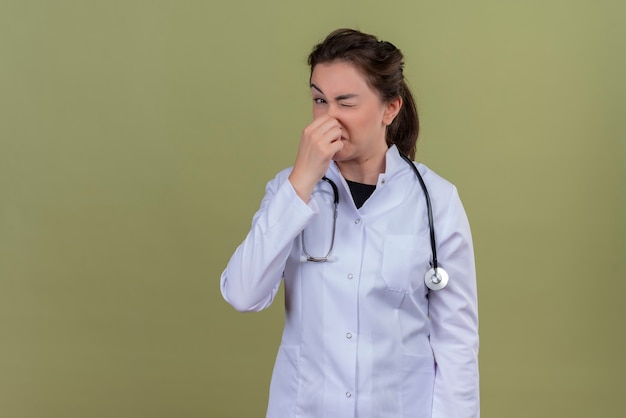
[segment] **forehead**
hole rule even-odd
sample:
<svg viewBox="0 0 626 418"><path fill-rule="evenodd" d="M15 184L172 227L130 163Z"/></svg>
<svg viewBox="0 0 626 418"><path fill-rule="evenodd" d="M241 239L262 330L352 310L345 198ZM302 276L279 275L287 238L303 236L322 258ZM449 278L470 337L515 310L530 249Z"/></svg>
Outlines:
<svg viewBox="0 0 626 418"><path fill-rule="evenodd" d="M314 68L311 75L311 83L316 85L327 94L333 93L349 93L364 92L368 91L373 93L364 76L352 63L337 61L335 62L317 64Z"/></svg>

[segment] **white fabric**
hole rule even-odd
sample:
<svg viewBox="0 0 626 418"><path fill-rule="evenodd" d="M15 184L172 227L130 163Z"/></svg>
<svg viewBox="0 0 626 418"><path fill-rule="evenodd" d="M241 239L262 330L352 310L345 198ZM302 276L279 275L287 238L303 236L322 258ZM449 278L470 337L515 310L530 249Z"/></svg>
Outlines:
<svg viewBox="0 0 626 418"><path fill-rule="evenodd" d="M239 311L258 311L271 305L284 277L286 322L273 373L267 418L387 418L478 418L479 414L477 295L473 249L469 225L455 187L421 164L417 165L430 193L434 216L439 264L450 274L449 285L442 290L429 292L423 282L431 257L426 205L423 192L415 175L393 145L386 155L386 172L379 176L376 190L360 209L356 209L345 181L333 161L326 175L338 185L340 198L333 261L324 263L302 262L301 232L305 229L306 247L311 256L325 256L330 244L332 225L332 188L320 180L309 203L305 204L296 194L288 179L290 169L282 171L267 185L266 194L253 220L249 234L236 250L221 277L221 290L225 299Z"/></svg>

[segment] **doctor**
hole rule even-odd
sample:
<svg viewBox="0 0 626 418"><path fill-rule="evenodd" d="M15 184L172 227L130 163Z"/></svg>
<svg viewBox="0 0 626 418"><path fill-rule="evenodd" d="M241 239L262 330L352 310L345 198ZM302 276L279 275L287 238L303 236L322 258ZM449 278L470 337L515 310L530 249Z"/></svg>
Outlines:
<svg viewBox="0 0 626 418"><path fill-rule="evenodd" d="M315 47L309 57L313 120L303 131L294 166L279 173L269 184L247 237L235 251L221 277L222 296L238 311L259 311L270 305L284 280L286 321L272 376L267 418L399 418L479 418L478 339L477 297L473 251L469 224L455 187L422 164L416 164L431 197L438 263L449 273L449 284L441 290L431 290L424 284L424 273L431 268L432 257L425 195L413 171L400 154L413 158L419 128L415 103L403 76L403 55L394 45L358 31L340 28Z"/></svg>

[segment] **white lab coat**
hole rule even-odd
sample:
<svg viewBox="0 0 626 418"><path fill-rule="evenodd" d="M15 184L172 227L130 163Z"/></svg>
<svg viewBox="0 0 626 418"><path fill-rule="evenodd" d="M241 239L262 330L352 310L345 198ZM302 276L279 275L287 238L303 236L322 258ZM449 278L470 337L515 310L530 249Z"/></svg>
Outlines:
<svg viewBox="0 0 626 418"><path fill-rule="evenodd" d="M325 175L337 184L340 196L332 262L320 263L302 262L301 232L305 230L306 248L312 256L325 256L331 243L333 194L329 184L320 181L307 205L300 199L287 179L291 169L283 170L267 185L266 194L253 220L250 232L234 253L221 277L221 290L225 299L239 311L258 311L270 306L284 278L286 320L270 386L267 418L400 418L478 418L479 411L477 297L473 248L469 225L455 187L422 164L416 164L429 190L433 209L439 263L450 275L448 287L438 291L429 291L424 284L424 274L430 268L431 254L425 197L414 173L393 145L386 154L386 172L379 175L376 190L359 210L355 207L347 184L333 161Z"/></svg>

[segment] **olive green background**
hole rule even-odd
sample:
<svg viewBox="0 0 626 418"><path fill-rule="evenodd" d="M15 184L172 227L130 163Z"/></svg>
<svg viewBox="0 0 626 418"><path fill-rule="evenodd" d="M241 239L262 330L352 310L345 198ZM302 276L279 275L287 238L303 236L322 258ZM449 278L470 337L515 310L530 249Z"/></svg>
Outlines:
<svg viewBox="0 0 626 418"><path fill-rule="evenodd" d="M106 1L0 0L0 418L129 418L262 417L283 317L281 301L260 314L239 314L226 304L219 293L219 277L233 250L244 237L269 179L279 170L293 163L301 130L311 119L306 57L311 47L336 27L357 27L394 43L406 53L406 74L417 98L423 127L417 157L458 186L473 228L478 272L481 330L482 417L623 417L626 413L625 195L626 3L619 1L324 1Z"/></svg>

